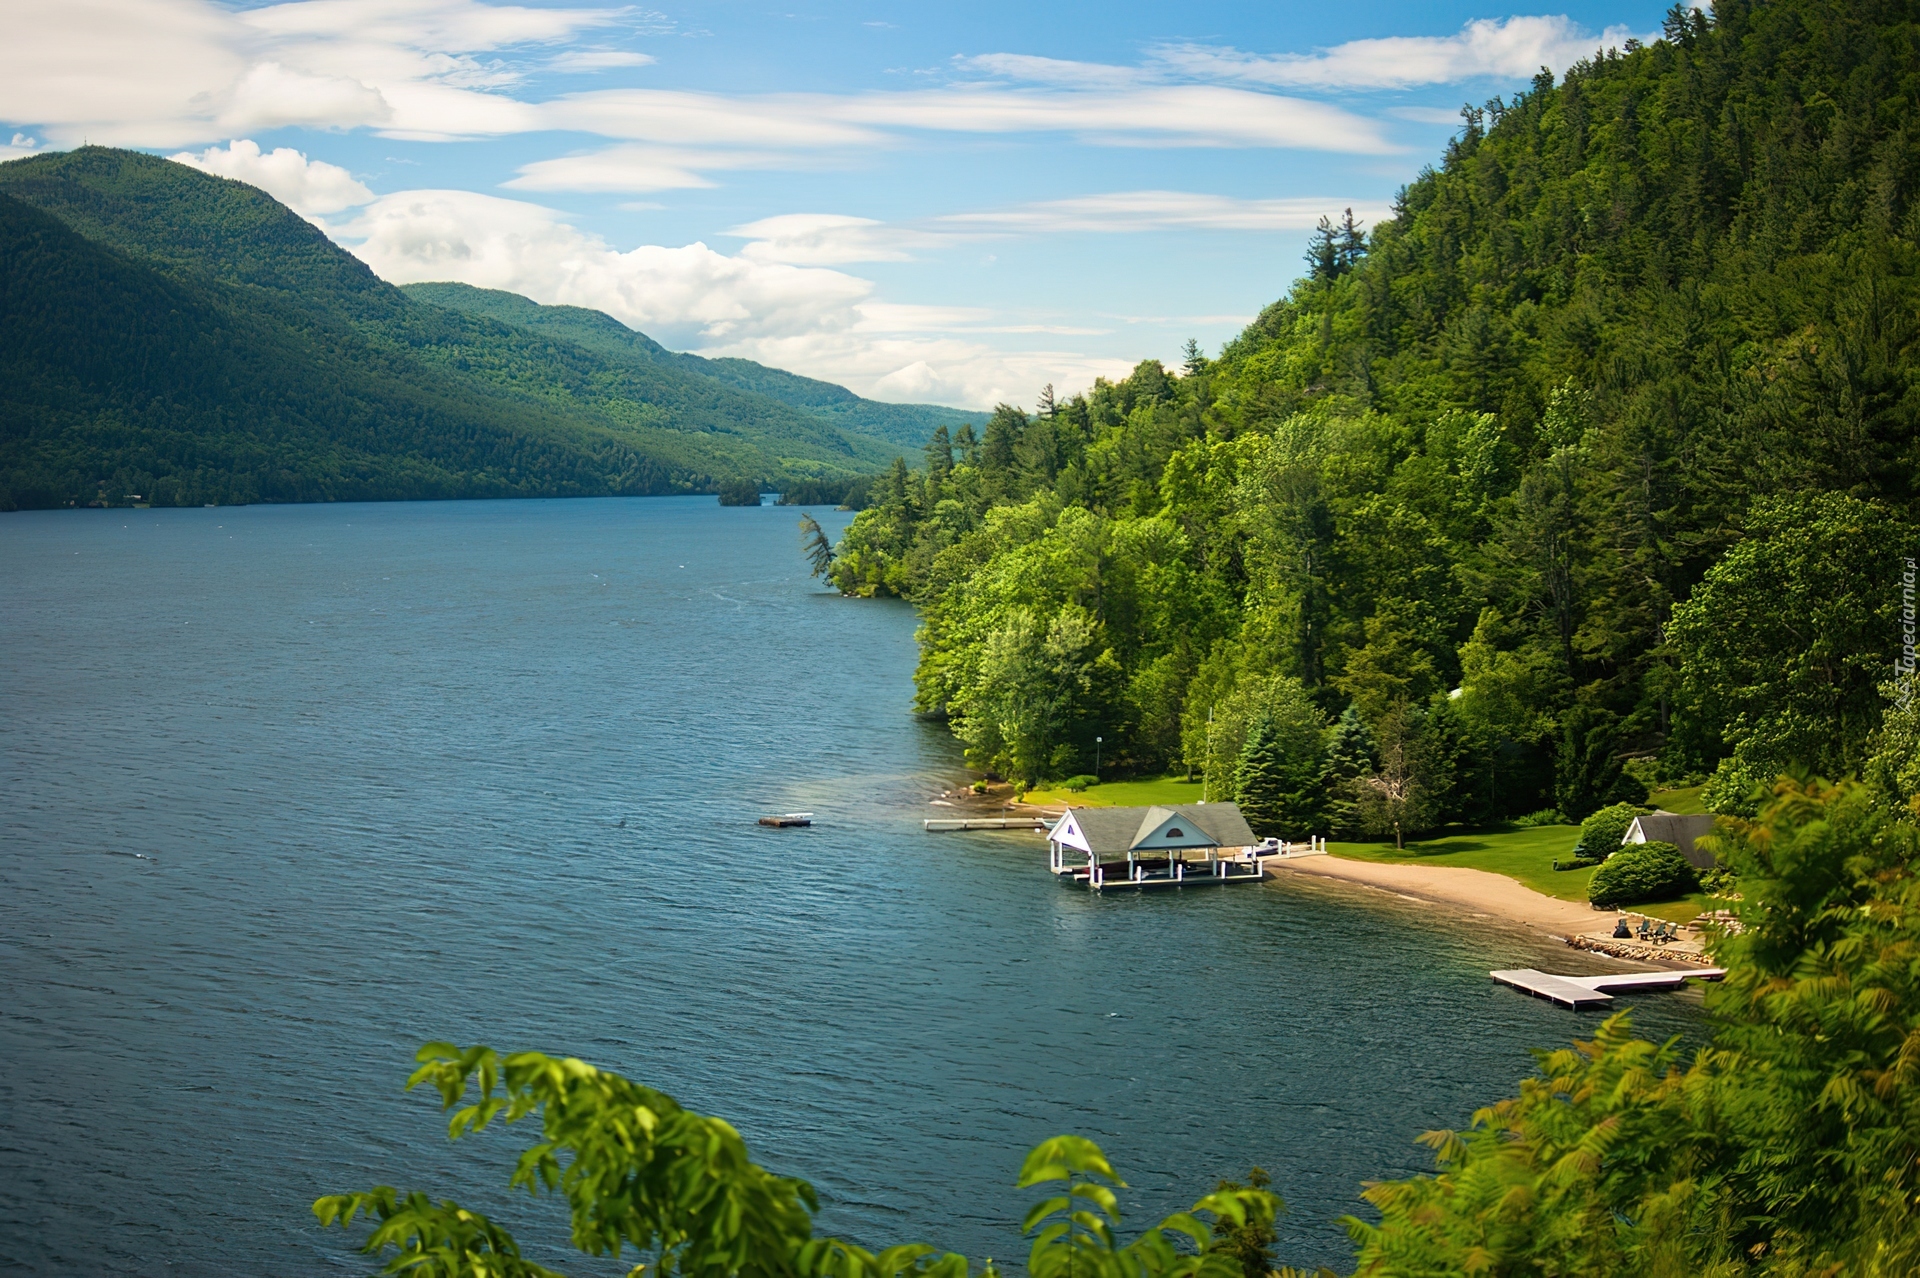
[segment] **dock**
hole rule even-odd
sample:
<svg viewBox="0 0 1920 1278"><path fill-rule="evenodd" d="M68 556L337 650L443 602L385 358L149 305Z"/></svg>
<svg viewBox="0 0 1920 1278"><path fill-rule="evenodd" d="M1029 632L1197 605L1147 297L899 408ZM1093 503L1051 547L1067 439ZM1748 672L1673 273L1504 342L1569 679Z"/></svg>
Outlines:
<svg viewBox="0 0 1920 1278"><path fill-rule="evenodd" d="M1701 968L1684 970L1605 974L1588 976L1563 976L1544 973L1534 969L1510 969L1489 971L1493 980L1575 1010L1606 1005L1614 1001L1611 992L1679 989L1688 979L1719 980L1725 975L1724 968Z"/></svg>
<svg viewBox="0 0 1920 1278"><path fill-rule="evenodd" d="M1014 830L1045 831L1051 829L1052 823L1041 817L1025 817L927 819L922 822L926 832L947 832L971 830Z"/></svg>

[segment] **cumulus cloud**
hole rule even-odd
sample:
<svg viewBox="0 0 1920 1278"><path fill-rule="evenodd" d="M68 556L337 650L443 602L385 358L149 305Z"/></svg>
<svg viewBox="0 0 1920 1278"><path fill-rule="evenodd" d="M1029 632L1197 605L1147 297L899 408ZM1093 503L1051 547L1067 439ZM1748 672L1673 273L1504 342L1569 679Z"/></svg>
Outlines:
<svg viewBox="0 0 1920 1278"><path fill-rule="evenodd" d="M392 119L393 109L379 90L351 77L307 74L270 61L253 66L234 89L229 105L221 114L219 123L238 129L270 129L296 125L343 128L385 124Z"/></svg>
<svg viewBox="0 0 1920 1278"><path fill-rule="evenodd" d="M375 199L373 192L340 166L309 159L305 154L287 146L265 153L250 139L235 139L224 148L212 146L199 153L182 152L169 157L173 160L208 173L257 186L309 219L365 204Z"/></svg>
<svg viewBox="0 0 1920 1278"><path fill-rule="evenodd" d="M1029 397L1041 383L1086 384L1097 376L1124 376L1129 362L1067 350L1002 350L989 338L1007 332L1085 333L1090 330L1007 323L986 309L896 305L874 299L872 282L842 272L722 253L698 242L677 248L646 245L623 251L571 225L562 213L536 204L461 191L416 190L381 197L332 232L382 277L396 283L449 280L517 292L544 303L580 305L603 311L675 348L742 357L840 382L873 397L984 406Z"/></svg>
<svg viewBox="0 0 1920 1278"><path fill-rule="evenodd" d="M375 127L406 137L456 137L526 131L545 126L528 105L493 92L523 81L528 68L492 55L562 43L586 31L631 23L634 14L616 7L543 9L460 0L307 0L237 11L206 0L61 0L11 25L0 47L0 120L31 126L58 146L85 140L126 145L171 146L211 141L238 131L293 125L327 128ZM645 57L606 51L574 69L596 69Z"/></svg>
<svg viewBox="0 0 1920 1278"><path fill-rule="evenodd" d="M715 341L850 327L857 317L851 308L871 292L871 283L837 272L730 257L697 242L679 248L645 245L623 252L570 225L563 214L535 204L461 191L423 190L384 196L337 232L380 276L397 283L447 279L522 293L543 302L591 306L665 339Z"/></svg>
<svg viewBox="0 0 1920 1278"><path fill-rule="evenodd" d="M1173 72L1207 80L1237 80L1281 87L1329 89L1392 89L1486 78L1523 79L1546 67L1559 72L1599 49L1622 44L1634 34L1624 26L1610 27L1596 36L1563 15L1473 20L1453 35L1390 37L1353 41L1311 54L1253 54L1230 48L1193 44L1167 45L1154 50L1154 62Z"/></svg>

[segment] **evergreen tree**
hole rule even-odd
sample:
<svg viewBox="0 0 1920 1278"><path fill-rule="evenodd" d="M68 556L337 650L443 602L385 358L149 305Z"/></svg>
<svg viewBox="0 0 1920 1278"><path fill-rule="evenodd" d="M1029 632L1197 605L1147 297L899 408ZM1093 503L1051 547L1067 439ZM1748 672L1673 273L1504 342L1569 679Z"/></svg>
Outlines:
<svg viewBox="0 0 1920 1278"><path fill-rule="evenodd" d="M799 523L800 537L803 549L809 561L811 574L816 577L827 577L832 567L833 557L832 543L816 520L809 514L802 513Z"/></svg>
<svg viewBox="0 0 1920 1278"><path fill-rule="evenodd" d="M927 482L936 489L945 484L953 469L954 464L953 449L948 430L945 424L940 424L924 449L927 460Z"/></svg>

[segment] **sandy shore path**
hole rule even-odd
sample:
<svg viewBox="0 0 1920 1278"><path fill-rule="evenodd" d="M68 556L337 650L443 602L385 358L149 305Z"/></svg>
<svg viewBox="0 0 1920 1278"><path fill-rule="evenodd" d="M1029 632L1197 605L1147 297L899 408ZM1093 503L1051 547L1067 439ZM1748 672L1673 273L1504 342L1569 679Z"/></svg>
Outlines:
<svg viewBox="0 0 1920 1278"><path fill-rule="evenodd" d="M1460 909L1468 914L1493 915L1560 938L1583 934L1608 934L1617 916L1611 911L1596 911L1587 905L1556 899L1534 891L1503 875L1470 868L1388 865L1323 855L1269 859L1265 865L1274 875L1307 874L1355 882L1404 896Z"/></svg>

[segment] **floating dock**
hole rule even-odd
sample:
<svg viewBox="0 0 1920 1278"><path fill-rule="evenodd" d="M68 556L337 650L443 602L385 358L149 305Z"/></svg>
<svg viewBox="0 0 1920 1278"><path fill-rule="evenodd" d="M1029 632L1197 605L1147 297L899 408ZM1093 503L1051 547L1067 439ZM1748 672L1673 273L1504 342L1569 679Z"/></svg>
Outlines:
<svg viewBox="0 0 1920 1278"><path fill-rule="evenodd" d="M1488 974L1496 981L1575 1010L1606 1005L1613 1001L1609 991L1621 992L1678 989L1688 980L1719 980L1726 974L1723 968L1696 969L1578 976L1560 976L1529 969L1494 970Z"/></svg>
<svg viewBox="0 0 1920 1278"><path fill-rule="evenodd" d="M758 821L759 825L779 828L794 827L809 827L812 822L813 813L786 813L776 815L762 816Z"/></svg>
<svg viewBox="0 0 1920 1278"><path fill-rule="evenodd" d="M926 832L946 832L972 830L1020 830L1043 831L1052 829L1052 823L1041 817L1007 817L1003 818L969 818L927 819L922 823Z"/></svg>

